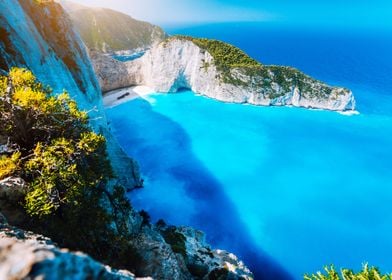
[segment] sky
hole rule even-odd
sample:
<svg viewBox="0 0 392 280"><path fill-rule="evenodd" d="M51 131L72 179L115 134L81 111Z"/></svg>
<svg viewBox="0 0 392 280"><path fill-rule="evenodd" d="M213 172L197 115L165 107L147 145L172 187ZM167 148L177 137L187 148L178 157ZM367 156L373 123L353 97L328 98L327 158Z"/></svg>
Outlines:
<svg viewBox="0 0 392 280"><path fill-rule="evenodd" d="M364 28L392 28L392 0L141 0L74 0L72 1L91 6L108 7L128 14L136 18L158 24L181 23L193 23L241 21L263 21L314 26L334 26Z"/></svg>

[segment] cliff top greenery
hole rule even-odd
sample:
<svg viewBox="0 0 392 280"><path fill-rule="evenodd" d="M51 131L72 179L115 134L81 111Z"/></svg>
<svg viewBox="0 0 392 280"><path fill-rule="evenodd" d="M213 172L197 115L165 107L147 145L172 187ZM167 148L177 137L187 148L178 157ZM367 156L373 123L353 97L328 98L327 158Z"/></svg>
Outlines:
<svg viewBox="0 0 392 280"><path fill-rule="evenodd" d="M214 59L213 63L221 75L221 81L225 83L232 84L238 86L248 86L251 84L260 89L271 89L274 82L282 88L281 92L274 92L270 94L270 98L276 98L291 91L293 86L298 86L302 93L315 96L322 95L330 95L332 88L306 75L300 71L292 67L269 65L264 65L252 58L240 49L227 43L216 40L196 38L188 36L177 35L169 38L165 42L176 39L190 41L211 55ZM250 80L245 81L232 72L234 69L239 70L247 76ZM206 61L202 67L208 70L209 65ZM313 88L313 84L318 84L317 89Z"/></svg>
<svg viewBox="0 0 392 280"><path fill-rule="evenodd" d="M218 40L214 40L201 38L193 38L195 37L177 35L171 38L175 39L179 39L191 41L202 49L208 52L214 58L214 62L218 69L223 70L227 68L250 67L260 67L263 65L261 63L253 59L240 49L234 46L224 42Z"/></svg>

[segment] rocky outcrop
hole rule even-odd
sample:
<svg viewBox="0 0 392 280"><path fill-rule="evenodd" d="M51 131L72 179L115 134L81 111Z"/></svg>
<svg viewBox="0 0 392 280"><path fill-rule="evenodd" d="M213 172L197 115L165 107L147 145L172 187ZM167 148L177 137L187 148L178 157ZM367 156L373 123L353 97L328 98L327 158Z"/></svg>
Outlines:
<svg viewBox="0 0 392 280"><path fill-rule="evenodd" d="M117 60L113 58L109 55L103 54L99 52L94 51L90 51L90 57L94 67L102 91L104 92L125 87L132 85L138 85L142 83L140 71L142 71L141 66L140 60L136 63L125 63Z"/></svg>
<svg viewBox="0 0 392 280"><path fill-rule="evenodd" d="M200 279L238 279L249 280L253 279L253 275L245 265L234 255L228 252L221 250L214 250L205 242L205 234L202 232L189 227L176 227L160 226L158 227L165 239L172 247L174 251L176 251L184 257L185 263L189 271L196 277Z"/></svg>
<svg viewBox="0 0 392 280"><path fill-rule="evenodd" d="M166 243L160 232L152 225L146 224L142 226L142 227L140 232L132 238L131 242L136 250L139 252L139 255L144 265L140 267L137 272L138 275L146 276L150 276L157 279L176 279L183 280L194 279L193 275L188 270L185 264L185 262L182 256L175 253L172 249L170 245Z"/></svg>
<svg viewBox="0 0 392 280"><path fill-rule="evenodd" d="M11 177L0 180L0 212L5 219L14 225L22 225L27 218L26 214L24 210L20 205L24 198L27 191L27 185L25 181L21 178L15 177Z"/></svg>
<svg viewBox="0 0 392 280"><path fill-rule="evenodd" d="M247 267L234 255L222 250L213 250L205 241L205 236L203 232L187 227L178 227L162 225L153 225L143 220L139 214L131 210L126 213L127 217L121 219L133 223L127 225L129 240L128 240L137 256L139 265L134 273L140 276L150 276L155 279L173 279L178 280L201 279L239 279L250 280L254 277ZM95 274L91 274L91 269L103 275L101 279L134 279L132 278L118 278L118 273L109 269L109 274L103 270L108 268L97 263L87 256L79 253L75 255L65 250L59 250L52 241L39 235L23 231L13 227L0 225L0 262L6 267L5 272L0 268L0 279L23 279L27 275L33 279L37 275L46 275L45 279L57 279L57 275L65 275L71 279L96 279ZM0 181L0 224L13 224L26 225L27 217L22 209L14 206L23 199L27 185L21 178L10 178ZM29 273L38 266L40 274L10 275L11 268L18 262L26 266L22 271ZM47 247L40 247L41 243L36 241L48 241L43 245L50 245L49 251ZM18 242L8 242L10 237L19 237ZM38 250L42 250L49 253L33 255ZM13 260L1 259L3 255L9 256ZM22 258L28 254L28 263ZM71 264L77 266L80 270L73 268ZM54 275L56 278L51 278L47 275ZM77 275L83 278L71 278ZM86 274L80 275L81 271Z"/></svg>
<svg viewBox="0 0 392 280"><path fill-rule="evenodd" d="M145 277L150 276L156 279L174 279L178 280L199 279L240 279L249 280L253 279L252 272L234 255L222 250L214 250L206 243L204 233L188 227L178 227L162 225L153 225L146 221L135 210L131 209L116 219L126 222L126 234L140 265L136 269L136 274ZM107 268L97 263L87 256L79 254L73 254L55 247L53 242L48 239L30 232L24 232L15 228L0 225L0 262L4 262L5 272L0 268L0 279L21 279L27 275L35 280L35 275L68 275L70 280L77 275L83 277L77 279L95 279L96 274L91 274L91 268L99 275L103 275L101 279L134 279L132 278L118 278L118 273L111 274L111 270L104 272ZM0 224L8 223L25 227L28 223L28 217L25 213L23 208L17 206L23 199L28 186L21 178L11 177L0 181ZM38 266L40 274L12 275L8 274L17 261L26 266L22 271L29 273ZM20 237L18 242L9 242L9 237ZM49 249L36 241L49 241L45 245L52 245ZM1 260L2 255L10 256L11 260ZM37 249L48 253L34 255ZM27 256L29 261L25 262L22 256ZM80 270L72 268L71 264L77 266ZM5 278L1 278L2 273L7 273ZM44 279L53 279L48 276ZM91 278L87 278L90 274Z"/></svg>
<svg viewBox="0 0 392 280"><path fill-rule="evenodd" d="M308 76L293 68L276 66L265 66L254 62L251 67L233 64L227 66L218 61L220 56L215 56L196 39L184 37L172 37L148 51L143 57L130 62L119 62L109 57L95 53L91 56L101 87L104 92L121 87L136 85L146 85L158 92L175 92L182 88L190 89L196 93L225 102L242 103L269 106L290 106L340 111L355 110L355 101L351 91L343 88L329 86ZM234 48L238 54L238 49L221 42L215 41L218 48Z"/></svg>
<svg viewBox="0 0 392 280"><path fill-rule="evenodd" d="M125 255L124 258L129 258L129 260L124 259L123 263L130 262L130 266L134 268L136 273L145 277L151 276L157 279L192 279L192 276L185 265L182 257L175 254L157 230L151 224L144 222L140 214L131 208L126 210L122 209L110 204L110 201L103 199L102 203L106 204L107 211L117 212L116 216L113 222L118 231L118 238L126 236L124 245L131 245L133 249L132 255ZM16 226L30 228L30 219L21 205L27 191L28 186L23 179L15 177L10 177L0 181L0 224L8 223ZM41 269L52 275L60 275L64 272L61 267L67 265L62 263L65 259L62 257L67 257L66 262L71 261L77 265L88 265L85 270L82 266L81 271L89 271L90 262L91 258L86 256L79 260L74 258L73 255L62 255L59 258L56 250L55 255L56 260L48 262L46 258L53 259L49 255L42 259L38 259L31 263L29 263L29 268L39 262ZM14 252L7 252L7 254L11 254L13 261L8 264L10 269L18 261L23 262L22 256L31 250L24 245L20 245L14 247ZM21 233L22 238L21 243L26 243L30 238L25 239L26 234L15 228L9 229L0 227L0 245L3 240L3 236L15 233ZM80 278L75 276L68 279L89 279L87 274ZM1 278L0 272L0 279L23 279L18 277L12 278L10 274L5 278ZM33 237L33 241L36 241L36 234L28 233L28 235ZM93 263L93 268L99 271L99 267ZM108 278L104 277L98 279L123 279L121 278ZM121 250L124 248L110 248L110 250ZM48 277L44 279L58 279L57 277L53 278ZM105 252L109 254L108 247ZM3 264L0 257L1 268Z"/></svg>
<svg viewBox="0 0 392 280"><path fill-rule="evenodd" d="M60 249L48 238L1 223L0 224L0 279L11 279L15 280L22 279L93 279L124 280L141 279L135 278L133 274L124 270L115 270L96 261L84 254L79 252L71 252L65 249Z"/></svg>
<svg viewBox="0 0 392 280"><path fill-rule="evenodd" d="M156 225L148 224L143 225L140 233L131 240L133 245L140 253L140 257L145 265L138 271L138 275L149 275L154 278L163 279L181 279L185 280L192 279L230 279L253 280L253 275L243 262L239 260L236 256L228 252L221 250L214 250L205 240L205 233L190 227L182 227L168 226L162 221Z"/></svg>

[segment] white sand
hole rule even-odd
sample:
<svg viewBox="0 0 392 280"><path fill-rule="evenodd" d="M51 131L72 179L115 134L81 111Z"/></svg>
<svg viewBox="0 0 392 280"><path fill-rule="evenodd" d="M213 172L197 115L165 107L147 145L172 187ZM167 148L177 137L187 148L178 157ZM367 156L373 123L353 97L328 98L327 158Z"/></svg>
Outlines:
<svg viewBox="0 0 392 280"><path fill-rule="evenodd" d="M104 94L103 101L105 107L113 107L128 101L131 100L138 98L142 98L147 99L148 95L155 93L152 89L146 86L134 86L132 87L124 88L111 91ZM117 98L127 93L129 93L130 94L126 96L123 98L119 99Z"/></svg>

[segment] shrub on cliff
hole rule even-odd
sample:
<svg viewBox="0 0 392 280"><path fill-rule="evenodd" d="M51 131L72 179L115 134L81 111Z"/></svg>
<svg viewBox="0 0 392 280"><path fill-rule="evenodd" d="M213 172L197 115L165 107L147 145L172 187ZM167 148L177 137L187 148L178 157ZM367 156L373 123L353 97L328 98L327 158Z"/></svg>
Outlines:
<svg viewBox="0 0 392 280"><path fill-rule="evenodd" d="M131 269L137 258L126 240L126 234L120 235L124 230L124 222L117 219L118 212L129 212L130 206L125 197L123 188L119 186L110 192L106 186L114 176L106 152L106 141L104 137L93 132L89 126L87 113L79 110L76 103L65 93L56 96L52 94L51 89L38 82L32 73L25 69L13 68L7 76L0 76L0 180L12 176L23 178L27 185L27 192L22 203L29 218L22 227L47 235L64 247L85 251L99 260L107 262L116 267ZM128 256L125 260L124 255Z"/></svg>
<svg viewBox="0 0 392 280"><path fill-rule="evenodd" d="M378 269L374 267L369 267L368 264L364 264L361 272L357 272L357 273L351 270L347 269L342 269L340 273L332 266L324 268L325 272L317 272L316 274L308 275L304 275L304 280L392 280L392 274L382 275Z"/></svg>
<svg viewBox="0 0 392 280"><path fill-rule="evenodd" d="M8 144L14 152L10 155L3 155L0 162L6 168L0 173L0 178L11 175L17 175L23 177L29 184L29 190L26 196L25 206L28 213L33 216L41 216L51 214L63 205L78 205L82 195L101 183L105 183L111 176L111 168L106 156L105 143L104 137L91 131L87 124L87 113L78 110L75 102L69 98L68 94L64 93L56 97L51 95L50 89L37 82L31 71L15 68L10 71L9 76L1 78L0 95L0 134L8 137Z"/></svg>

